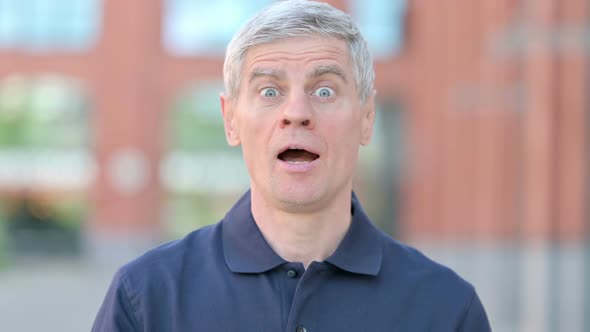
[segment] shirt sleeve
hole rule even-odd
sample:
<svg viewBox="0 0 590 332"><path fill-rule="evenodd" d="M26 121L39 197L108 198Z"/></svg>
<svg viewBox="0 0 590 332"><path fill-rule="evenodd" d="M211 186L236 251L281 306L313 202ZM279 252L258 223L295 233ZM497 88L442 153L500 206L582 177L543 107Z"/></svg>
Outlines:
<svg viewBox="0 0 590 332"><path fill-rule="evenodd" d="M483 306L476 292L474 290L472 299L463 319L462 323L459 327L458 331L463 332L491 332L491 327L487 315Z"/></svg>
<svg viewBox="0 0 590 332"><path fill-rule="evenodd" d="M91 332L128 332L141 331L138 326L134 308L132 303L132 299L129 295L129 291L126 287L125 280L125 276L122 270L119 270L114 277L96 317Z"/></svg>

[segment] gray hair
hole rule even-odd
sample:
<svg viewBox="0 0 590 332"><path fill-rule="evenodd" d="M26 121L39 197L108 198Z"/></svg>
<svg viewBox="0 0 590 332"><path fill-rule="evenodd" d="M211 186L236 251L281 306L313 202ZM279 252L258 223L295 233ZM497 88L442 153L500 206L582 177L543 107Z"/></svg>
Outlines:
<svg viewBox="0 0 590 332"><path fill-rule="evenodd" d="M291 0L278 2L265 9L246 22L228 44L223 71L225 88L229 99L238 97L241 72L245 56L248 50L255 46L295 37L307 37L315 35L343 40L347 46L353 67L353 73L361 102L366 102L367 98L373 94L374 71L372 58L365 40L349 15L327 4L312 1L300 0Z"/></svg>

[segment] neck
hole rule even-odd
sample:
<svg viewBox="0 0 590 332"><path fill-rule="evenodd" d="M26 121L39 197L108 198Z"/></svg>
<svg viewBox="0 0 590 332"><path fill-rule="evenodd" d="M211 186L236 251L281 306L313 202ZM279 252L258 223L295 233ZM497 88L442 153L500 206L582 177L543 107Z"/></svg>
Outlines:
<svg viewBox="0 0 590 332"><path fill-rule="evenodd" d="M349 228L351 221L351 191L346 192L333 200L327 207L318 211L300 212L289 212L272 205L253 189L251 193L252 213L258 227L271 248L281 257L290 262L301 262L306 269L314 261L322 262L335 251Z"/></svg>

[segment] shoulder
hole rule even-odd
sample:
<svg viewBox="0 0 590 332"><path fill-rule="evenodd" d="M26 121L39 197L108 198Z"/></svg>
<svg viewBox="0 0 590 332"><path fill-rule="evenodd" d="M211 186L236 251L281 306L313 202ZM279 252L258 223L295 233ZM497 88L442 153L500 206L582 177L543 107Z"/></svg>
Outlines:
<svg viewBox="0 0 590 332"><path fill-rule="evenodd" d="M148 277L152 279L161 277L174 275L187 269L198 268L207 265L208 260L215 259L220 255L221 245L221 223L207 226L194 231L180 239L165 243L149 250L139 257L122 266L118 271L118 275L125 278L135 279L134 281Z"/></svg>
<svg viewBox="0 0 590 332"><path fill-rule="evenodd" d="M472 299L475 294L474 287L456 272L447 266L433 260L417 249L409 245L396 240L384 234L384 248L382 269L385 275L390 277L394 277L399 281L413 287L417 293L431 296L446 300L453 299L467 305Z"/></svg>
<svg viewBox="0 0 590 332"><path fill-rule="evenodd" d="M398 295L408 300L412 307L419 307L422 314L428 315L441 322L451 319L456 326L461 326L461 331L489 331L489 323L484 309L473 285L464 279L460 275L450 268L431 259L415 248L384 235L384 259L380 276L389 283L389 288Z"/></svg>
<svg viewBox="0 0 590 332"><path fill-rule="evenodd" d="M141 256L119 268L113 279L95 322L93 331L119 331L123 326L125 331L142 330L145 325L173 321L179 299L186 293L194 296L199 290L197 285L204 285L201 281L208 277L210 271L217 269L224 264L222 257L220 241L220 223L194 231L181 239L163 244L146 252ZM164 311L160 308L170 308Z"/></svg>
<svg viewBox="0 0 590 332"><path fill-rule="evenodd" d="M482 304L473 285L464 279L452 269L428 257L416 248L393 239L383 233L383 255L382 268L379 276L393 298L400 299L402 308L415 308L406 310L406 317L427 317L438 326L447 326L456 331L490 331L489 321ZM445 327L440 330L447 330Z"/></svg>

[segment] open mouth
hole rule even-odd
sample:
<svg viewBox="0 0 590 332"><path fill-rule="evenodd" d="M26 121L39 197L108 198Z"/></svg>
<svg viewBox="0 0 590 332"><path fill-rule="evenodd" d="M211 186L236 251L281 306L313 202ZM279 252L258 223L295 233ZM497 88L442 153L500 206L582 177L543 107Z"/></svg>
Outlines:
<svg viewBox="0 0 590 332"><path fill-rule="evenodd" d="M292 149L287 149L279 154L277 158L281 160L291 164L302 164L311 162L319 158L319 155L308 151L304 149L290 148Z"/></svg>

